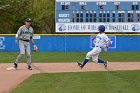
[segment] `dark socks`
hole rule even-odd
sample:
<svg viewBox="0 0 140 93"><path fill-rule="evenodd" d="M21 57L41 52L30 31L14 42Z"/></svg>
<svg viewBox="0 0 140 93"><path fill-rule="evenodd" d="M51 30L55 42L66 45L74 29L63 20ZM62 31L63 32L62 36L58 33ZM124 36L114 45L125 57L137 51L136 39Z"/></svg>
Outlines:
<svg viewBox="0 0 140 93"><path fill-rule="evenodd" d="M86 59L83 61L82 67L84 67L84 65L90 60Z"/></svg>
<svg viewBox="0 0 140 93"><path fill-rule="evenodd" d="M104 63L106 62L100 59L98 59L98 63Z"/></svg>

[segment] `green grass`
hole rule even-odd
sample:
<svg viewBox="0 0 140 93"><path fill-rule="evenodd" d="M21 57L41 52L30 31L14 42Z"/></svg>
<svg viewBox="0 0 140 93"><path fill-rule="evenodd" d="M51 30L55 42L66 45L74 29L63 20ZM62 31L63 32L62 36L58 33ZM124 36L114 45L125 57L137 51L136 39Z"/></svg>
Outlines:
<svg viewBox="0 0 140 93"><path fill-rule="evenodd" d="M86 53L87 52L39 52L35 53L32 53L32 61L35 62L72 62L83 61L84 57L85 59ZM112 52L104 53L104 52L100 54L99 58L103 59L104 60L108 60L110 62L139 62L140 60L140 52ZM18 52L0 52L0 63L7 63L5 62L11 63L11 62L13 63L15 61L18 54ZM21 62L25 62L26 61L26 57L25 56L23 57Z"/></svg>
<svg viewBox="0 0 140 93"><path fill-rule="evenodd" d="M107 71L109 72L92 72L74 73L51 73L37 74L33 75L28 79L26 80L10 93L140 93L140 71L121 71L111 72Z"/></svg>

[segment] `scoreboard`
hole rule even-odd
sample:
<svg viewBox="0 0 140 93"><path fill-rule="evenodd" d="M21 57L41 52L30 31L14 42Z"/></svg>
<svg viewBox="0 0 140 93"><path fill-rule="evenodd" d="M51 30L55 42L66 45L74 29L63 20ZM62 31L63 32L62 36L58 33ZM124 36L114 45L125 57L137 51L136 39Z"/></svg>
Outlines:
<svg viewBox="0 0 140 93"><path fill-rule="evenodd" d="M98 32L97 28L98 28L99 25L105 25L106 29L106 32L140 32L140 0L56 0L56 7L55 11L56 13L55 18L56 27L56 32Z"/></svg>

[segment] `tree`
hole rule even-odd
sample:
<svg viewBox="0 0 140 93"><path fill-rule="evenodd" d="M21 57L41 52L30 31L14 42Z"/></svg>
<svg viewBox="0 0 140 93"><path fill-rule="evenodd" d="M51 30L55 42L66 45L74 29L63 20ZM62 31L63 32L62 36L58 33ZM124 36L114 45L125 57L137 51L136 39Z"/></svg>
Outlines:
<svg viewBox="0 0 140 93"><path fill-rule="evenodd" d="M54 33L55 27L55 3L53 1L49 0L33 0L34 4L33 2L33 9L32 7L33 11L32 9L33 13L33 17L34 21L33 24L34 24L37 29L38 27L39 33Z"/></svg>
<svg viewBox="0 0 140 93"><path fill-rule="evenodd" d="M0 8L2 4L3 5L9 5L9 6L2 9L0 9L0 33L6 34L6 33L10 34L11 33L16 33L19 27L20 26L24 24L24 22L25 18L29 17L33 19L32 25L35 31L35 33L54 33L55 27L55 1L53 0L0 0Z"/></svg>

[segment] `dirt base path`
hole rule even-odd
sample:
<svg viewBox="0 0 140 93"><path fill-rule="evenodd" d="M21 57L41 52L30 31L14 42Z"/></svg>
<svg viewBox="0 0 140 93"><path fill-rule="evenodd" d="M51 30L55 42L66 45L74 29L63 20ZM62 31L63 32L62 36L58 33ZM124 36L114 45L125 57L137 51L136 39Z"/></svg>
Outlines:
<svg viewBox="0 0 140 93"><path fill-rule="evenodd" d="M77 65L77 63L34 63L33 66L33 70L31 70L31 71L27 69L27 64L23 63L19 63L18 66L18 70L8 70L6 69L10 67L14 64L10 63L0 63L0 93L9 93L9 91L16 87L17 87L17 85L21 83L23 81L29 77L33 74L38 73L50 73L67 72L77 72L94 71L108 71L125 70L140 70L140 62L109 62L108 67L106 70L102 64L93 63L89 63L82 69L80 69Z"/></svg>

